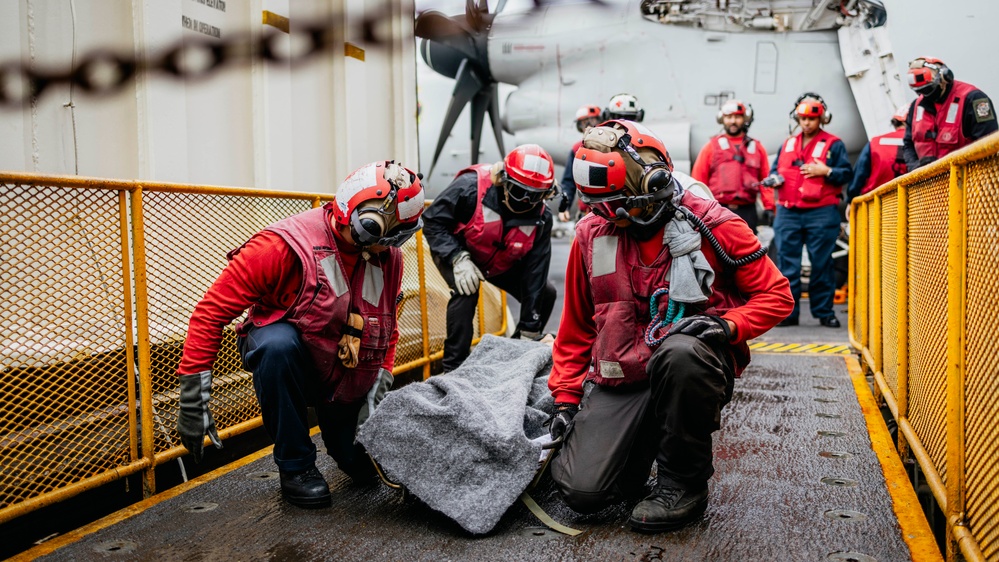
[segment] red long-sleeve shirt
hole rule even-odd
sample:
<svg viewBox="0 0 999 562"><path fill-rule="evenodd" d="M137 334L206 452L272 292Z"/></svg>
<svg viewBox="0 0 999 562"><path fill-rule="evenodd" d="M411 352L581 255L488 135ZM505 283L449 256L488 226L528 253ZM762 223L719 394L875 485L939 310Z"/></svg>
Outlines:
<svg viewBox="0 0 999 562"><path fill-rule="evenodd" d="M573 240L566 270L563 309L558 335L553 348L553 367L548 381L555 402L578 404L582 398L584 381L589 370L592 348L597 336L591 289L577 238ZM770 329L790 314L794 304L787 279L783 276L769 258L764 257L735 270L735 287L748 298L746 304L728 311L722 317L735 325L732 342L737 344L757 337ZM714 228L713 232L729 255L736 257L746 256L759 248L759 242L742 220L729 220ZM639 244L643 262L650 264L663 249L661 233ZM731 275L725 271L715 271L716 275Z"/></svg>
<svg viewBox="0 0 999 562"><path fill-rule="evenodd" d="M715 148L715 143L713 139L704 145L697 157L691 171L690 176L710 187L711 165ZM760 154L762 164L760 168L758 180L762 181L769 173L769 159L765 149L759 141L755 141L756 147ZM774 189L761 186L759 193L764 209L771 210L775 209ZM741 146L744 140L744 136L737 137L725 136L733 146Z"/></svg>
<svg viewBox="0 0 999 562"><path fill-rule="evenodd" d="M296 254L278 234L265 230L252 237L230 262L195 308L189 323L188 333L177 375L193 374L210 369L220 348L224 328L253 304L260 303L273 309L286 309L293 305L302 284L302 267ZM360 255L360 249L343 241L337 236L336 241L339 254L345 268L345 276L349 279ZM383 368L392 371L399 333L397 326L392 335Z"/></svg>

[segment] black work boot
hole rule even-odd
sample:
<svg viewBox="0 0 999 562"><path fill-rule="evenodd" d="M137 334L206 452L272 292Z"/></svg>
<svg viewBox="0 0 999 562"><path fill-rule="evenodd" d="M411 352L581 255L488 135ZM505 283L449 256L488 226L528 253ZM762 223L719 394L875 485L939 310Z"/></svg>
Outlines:
<svg viewBox="0 0 999 562"><path fill-rule="evenodd" d="M696 489L687 489L660 473L657 483L651 494L633 508L629 523L632 529L639 532L654 533L677 529L701 517L707 506L708 490L706 484Z"/></svg>
<svg viewBox="0 0 999 562"><path fill-rule="evenodd" d="M291 504L303 508L310 509L327 507L331 505L331 497L329 488L327 483L316 467L314 466L302 472L293 474L280 471L280 480L282 497Z"/></svg>

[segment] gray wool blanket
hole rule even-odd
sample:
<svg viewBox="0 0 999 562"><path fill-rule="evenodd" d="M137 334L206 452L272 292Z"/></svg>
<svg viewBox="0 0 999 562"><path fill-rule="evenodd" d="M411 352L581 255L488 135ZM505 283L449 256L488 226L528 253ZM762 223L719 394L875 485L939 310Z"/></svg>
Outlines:
<svg viewBox="0 0 999 562"><path fill-rule="evenodd" d="M540 444L531 440L548 432L542 425L554 406L547 387L547 378L551 368L551 347L545 344L486 335L461 367L451 372L389 392L370 418L360 427L357 438L384 469L389 478L401 484L432 508L448 516L472 533L480 534L489 532L530 483L538 467Z"/></svg>

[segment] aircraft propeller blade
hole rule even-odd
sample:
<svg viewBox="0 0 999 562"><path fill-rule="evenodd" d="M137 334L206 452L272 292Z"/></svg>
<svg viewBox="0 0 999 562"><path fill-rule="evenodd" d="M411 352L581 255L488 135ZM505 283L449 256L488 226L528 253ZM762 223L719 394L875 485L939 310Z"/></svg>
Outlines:
<svg viewBox="0 0 999 562"><path fill-rule="evenodd" d="M455 79L456 83L442 126L429 173L433 171L444 145L465 105L471 103L471 142L470 165L478 162L484 118L487 113L500 151L504 152L498 102L498 87L490 72L487 51L488 31L496 14L489 14L487 0L466 0L464 16L447 16L440 12L429 10L420 14L415 21L415 34L423 39L420 46L420 53L425 62L437 73Z"/></svg>
<svg viewBox="0 0 999 562"><path fill-rule="evenodd" d="M432 173L445 143L454 125L465 106L480 92L487 83L476 71L468 59L464 59L460 64L456 74L456 84L446 112L428 176ZM478 152L472 154L472 163L477 163ZM474 120L473 123L473 140L475 139L474 134ZM481 117L480 119L480 134L481 132Z"/></svg>

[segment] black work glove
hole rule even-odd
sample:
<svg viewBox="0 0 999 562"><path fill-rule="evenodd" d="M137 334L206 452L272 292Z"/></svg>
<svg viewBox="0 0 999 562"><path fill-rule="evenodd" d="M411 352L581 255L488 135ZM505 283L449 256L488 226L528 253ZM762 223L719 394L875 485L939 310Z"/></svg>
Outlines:
<svg viewBox="0 0 999 562"><path fill-rule="evenodd" d="M549 419L550 428L550 433L552 440L557 440L565 435L568 427L570 423L579 410L578 404L556 403L554 412Z"/></svg>
<svg viewBox="0 0 999 562"><path fill-rule="evenodd" d="M568 197L563 195L559 204L558 210L560 213L568 210L570 203Z"/></svg>
<svg viewBox="0 0 999 562"><path fill-rule="evenodd" d="M922 167L932 163L936 161L938 159L932 156L925 156L927 157L920 158L917 167Z"/></svg>
<svg viewBox="0 0 999 562"><path fill-rule="evenodd" d="M773 210L767 210L769 209L763 211L761 220L761 224L768 226L772 226L774 220L775 214Z"/></svg>
<svg viewBox="0 0 999 562"><path fill-rule="evenodd" d="M716 316L708 315L696 315L686 317L674 323L667 333L667 337L677 334L683 334L696 337L708 343L729 343L731 336L731 332L726 320Z"/></svg>
<svg viewBox="0 0 999 562"><path fill-rule="evenodd" d="M180 376L180 406L177 425L177 430L180 435L182 443L194 457L195 462L200 462L203 457L203 443L206 433L216 448L222 449L222 444L218 436L215 424L208 406L211 388L211 371L206 370L196 374Z"/></svg>

